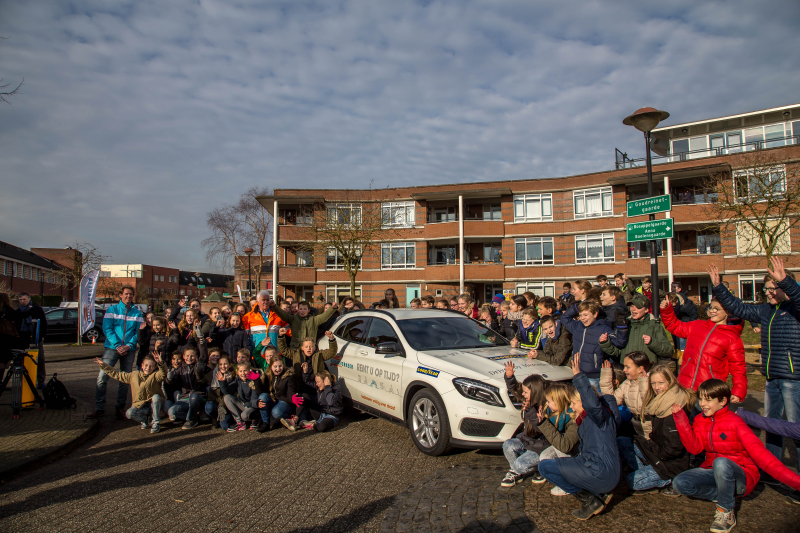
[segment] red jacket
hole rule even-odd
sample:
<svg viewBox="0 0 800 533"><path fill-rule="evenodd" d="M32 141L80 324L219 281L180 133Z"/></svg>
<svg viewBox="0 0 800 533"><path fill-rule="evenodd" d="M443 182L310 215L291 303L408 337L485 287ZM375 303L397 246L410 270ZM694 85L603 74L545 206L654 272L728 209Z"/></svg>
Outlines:
<svg viewBox="0 0 800 533"><path fill-rule="evenodd" d="M686 338L687 342L678 378L679 384L696 391L702 382L714 378L726 381L729 373L732 377L732 394L742 399L746 396L747 390L746 366L743 343L741 337L743 326L718 325L709 320L697 320L689 322L682 322L677 319L671 306L661 309L661 316L667 330L678 337Z"/></svg>
<svg viewBox="0 0 800 533"><path fill-rule="evenodd" d="M689 453L696 455L705 450L706 456L701 468L711 469L713 462L717 457L730 459L742 468L746 475L746 495L752 491L759 479L759 467L779 481L796 490L800 490L800 476L787 468L773 454L766 450L765 446L741 418L729 410L727 405L709 418L701 414L696 417L692 426L685 412L681 410L674 417L681 440Z"/></svg>

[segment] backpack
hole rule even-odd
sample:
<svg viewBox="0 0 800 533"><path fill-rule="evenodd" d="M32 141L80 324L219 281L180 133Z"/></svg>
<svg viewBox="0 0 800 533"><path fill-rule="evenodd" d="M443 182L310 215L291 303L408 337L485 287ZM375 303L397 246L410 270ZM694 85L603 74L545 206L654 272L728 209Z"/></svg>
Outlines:
<svg viewBox="0 0 800 533"><path fill-rule="evenodd" d="M64 384L57 379L57 374L55 373L44 389L43 395L47 409L73 409L77 408L77 400L69 396L68 392Z"/></svg>

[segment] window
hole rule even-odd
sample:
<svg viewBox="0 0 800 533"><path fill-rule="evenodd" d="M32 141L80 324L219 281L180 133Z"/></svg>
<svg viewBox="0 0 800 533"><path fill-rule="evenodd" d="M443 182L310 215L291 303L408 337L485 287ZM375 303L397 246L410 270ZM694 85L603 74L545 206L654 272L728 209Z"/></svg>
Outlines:
<svg viewBox="0 0 800 533"><path fill-rule="evenodd" d="M340 251L334 248L328 248L326 255L326 270L344 270L344 259ZM360 252L355 252L359 254L359 268L361 268L361 261Z"/></svg>
<svg viewBox="0 0 800 533"><path fill-rule="evenodd" d="M151 294L152 289L150 288L152 287L147 287L147 294Z"/></svg>
<svg viewBox="0 0 800 533"><path fill-rule="evenodd" d="M326 301L337 302L341 302L342 299L347 296L351 296L357 300L361 300L361 287L356 285L355 294L351 295L350 286L349 284L347 285L328 285L326 288Z"/></svg>
<svg viewBox="0 0 800 533"><path fill-rule="evenodd" d="M734 184L737 198L743 200L747 198L757 201L760 199L764 199L769 196L779 196L785 192L785 166L781 166L768 169L762 168L743 171L738 171L734 173Z"/></svg>
<svg viewBox="0 0 800 533"><path fill-rule="evenodd" d="M553 237L539 238L530 237L532 238L515 239L515 265L537 265L554 264L553 241Z"/></svg>
<svg viewBox="0 0 800 533"><path fill-rule="evenodd" d="M313 253L309 250L296 250L296 262L297 266L304 267L310 267L314 265L313 260Z"/></svg>
<svg viewBox="0 0 800 533"><path fill-rule="evenodd" d="M502 245L500 244L484 244L484 254L483 261L493 263L501 263Z"/></svg>
<svg viewBox="0 0 800 533"><path fill-rule="evenodd" d="M710 233L697 233L697 254L717 254L721 253L721 241L719 233Z"/></svg>
<svg viewBox="0 0 800 533"><path fill-rule="evenodd" d="M638 242L632 242L628 243L628 258L645 258L650 257L650 246L652 241L640 241ZM661 240L656 241L656 252L657 256L662 256L666 250L666 240ZM674 238L673 241L673 254L679 254L680 252L678 239Z"/></svg>
<svg viewBox="0 0 800 533"><path fill-rule="evenodd" d="M415 268L415 243L410 242L404 243L383 243L381 247L381 269L394 269Z"/></svg>
<svg viewBox="0 0 800 533"><path fill-rule="evenodd" d="M454 206L447 207L439 207L433 209L433 217L432 222L436 223L443 222L450 222L458 220L457 212L457 208Z"/></svg>
<svg viewBox="0 0 800 533"><path fill-rule="evenodd" d="M57 310L49 311L46 315L46 319L51 325L54 321L63 320L65 317L65 310L61 309L55 309Z"/></svg>
<svg viewBox="0 0 800 533"><path fill-rule="evenodd" d="M552 220L552 194L530 194L528 195L520 195L514 196L514 218L515 222L525 222L548 221Z"/></svg>
<svg viewBox="0 0 800 533"><path fill-rule="evenodd" d="M327 216L328 224L334 226L344 226L346 227L359 226L361 222L361 206L357 204L331 204L327 206Z"/></svg>
<svg viewBox="0 0 800 533"><path fill-rule="evenodd" d="M450 245L448 246L431 246L431 251L430 264L435 265L452 265L456 264L456 245Z"/></svg>
<svg viewBox="0 0 800 533"><path fill-rule="evenodd" d="M400 342L397 334L389 323L382 319L376 318L372 318L367 337L367 343L374 348L378 346L378 344L389 342L394 342L400 345Z"/></svg>
<svg viewBox="0 0 800 533"><path fill-rule="evenodd" d="M615 259L614 246L614 233L607 233L605 234L581 235L575 237L576 257L576 263L594 263L613 262Z"/></svg>
<svg viewBox="0 0 800 533"><path fill-rule="evenodd" d="M499 203L494 205L483 205L483 220L502 220L501 207Z"/></svg>
<svg viewBox="0 0 800 533"><path fill-rule="evenodd" d="M740 299L744 302L756 302L760 301L764 286L763 275L755 274L744 274L739 276Z"/></svg>
<svg viewBox="0 0 800 533"><path fill-rule="evenodd" d="M382 204L382 213L383 227L392 227L396 228L401 227L413 227L415 222L415 202L409 201L407 202L391 202Z"/></svg>
<svg viewBox="0 0 800 533"><path fill-rule="evenodd" d="M613 208L612 187L599 188L573 191L574 217L577 219L594 217L609 216L613 215Z"/></svg>
<svg viewBox="0 0 800 533"><path fill-rule="evenodd" d="M764 255L763 247L759 233L753 228L746 224L739 224L737 227L737 253L740 255ZM766 225L772 238L776 238L777 242L773 250L773 254L787 254L791 252L791 245L788 222L784 221L781 228L777 228L778 220L769 220Z"/></svg>
<svg viewBox="0 0 800 533"><path fill-rule="evenodd" d="M369 318L365 317L355 317L347 320L339 327L335 333L336 335L346 341L353 342L361 344L365 344L366 332Z"/></svg>
<svg viewBox="0 0 800 533"><path fill-rule="evenodd" d="M546 281L542 282L536 282L518 283L516 286L516 293L519 294L529 291L538 296L546 296L555 297L555 282L549 282Z"/></svg>

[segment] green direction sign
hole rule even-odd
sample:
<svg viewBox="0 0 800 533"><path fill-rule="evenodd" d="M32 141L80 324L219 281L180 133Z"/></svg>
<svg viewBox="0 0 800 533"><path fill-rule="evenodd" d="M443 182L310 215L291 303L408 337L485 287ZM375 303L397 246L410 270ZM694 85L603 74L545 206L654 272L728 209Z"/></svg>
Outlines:
<svg viewBox="0 0 800 533"><path fill-rule="evenodd" d="M199 290L200 289L204 289L205 287L205 285L198 285Z"/></svg>
<svg viewBox="0 0 800 533"><path fill-rule="evenodd" d="M669 211L671 210L671 200L670 195L661 195L627 202L627 216L631 217L652 214Z"/></svg>
<svg viewBox="0 0 800 533"><path fill-rule="evenodd" d="M627 232L627 241L630 242L656 240L673 238L673 233L674 223L672 218L635 223L628 223L626 228Z"/></svg>

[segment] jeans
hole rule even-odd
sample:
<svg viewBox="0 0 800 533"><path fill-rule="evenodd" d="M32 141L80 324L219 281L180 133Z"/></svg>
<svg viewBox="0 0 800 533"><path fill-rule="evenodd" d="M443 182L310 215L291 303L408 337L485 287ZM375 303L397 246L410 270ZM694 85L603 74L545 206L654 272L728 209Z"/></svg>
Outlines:
<svg viewBox="0 0 800 533"><path fill-rule="evenodd" d="M503 452L510 466L510 470L518 474L524 475L533 471L540 462L540 455L532 451L526 450L523 443L519 439L513 438L505 441L502 446Z"/></svg>
<svg viewBox="0 0 800 533"><path fill-rule="evenodd" d="M569 494L574 494L583 490L569 483L561 474L558 467L558 460L542 460L538 466L539 474L552 484L557 486Z"/></svg>
<svg viewBox="0 0 800 533"><path fill-rule="evenodd" d="M135 349L130 349L125 355L121 355L114 349L105 348L102 358L103 362L113 367L119 362L119 370L123 372L131 372L135 356ZM103 370L100 370L96 384L96 395L95 399L97 411L105 411L106 390L109 377ZM115 407L118 409L124 409L128 397L130 386L121 382L118 385L117 399Z"/></svg>
<svg viewBox="0 0 800 533"><path fill-rule="evenodd" d="M200 392L191 393L190 398L178 398L173 405L168 411L168 413L170 420L177 420L184 419L188 421L196 419L199 415L203 401L203 397Z"/></svg>
<svg viewBox="0 0 800 533"><path fill-rule="evenodd" d="M266 405L265 409L260 409L261 413L262 421L269 424L271 422L273 423L281 419L285 419L290 417L292 410L288 403L281 401L273 401L268 393L262 393L259 397L259 401L264 401ZM269 419L271 415L272 420Z"/></svg>
<svg viewBox="0 0 800 533"><path fill-rule="evenodd" d="M672 482L674 489L681 494L707 500L717 500L718 506L728 511L732 510L735 505L735 496L744 494L746 490L746 476L744 470L730 459L719 457L714 460L712 469L695 468L684 472L676 476Z"/></svg>
<svg viewBox="0 0 800 533"><path fill-rule="evenodd" d="M800 422L800 380L778 379L767 380L764 397L764 411L766 417L778 419L785 417L787 421L796 423ZM782 453L783 437L767 432L766 437L766 448L782 462ZM800 442L794 440L795 448L800 447Z"/></svg>
<svg viewBox="0 0 800 533"><path fill-rule="evenodd" d="M160 425L160 417L159 412L162 406L162 399L161 395L155 394L150 401L144 404L139 408L133 407L129 408L126 414L128 419L135 420L145 424L147 423L152 412L152 423L154 427Z"/></svg>
<svg viewBox="0 0 800 533"><path fill-rule="evenodd" d="M671 483L669 479L664 480L660 477L652 466L646 463L646 459L636 444L629 437L618 437L617 439L620 455L630 467L633 471L626 476L626 481L629 487L634 490L644 490L664 487Z"/></svg>
<svg viewBox="0 0 800 533"><path fill-rule="evenodd" d="M224 401L225 405L233 418L237 423L246 423L256 411L260 411L262 423L266 414L268 421L268 413L267 408L259 409L253 407L237 398L232 395L224 395Z"/></svg>
<svg viewBox="0 0 800 533"><path fill-rule="evenodd" d="M229 426L233 425L233 418L223 406L222 411L224 412L220 412L218 403L214 401L207 401L205 404L205 413L213 420L215 419L219 421L220 426L223 430L227 430Z"/></svg>

